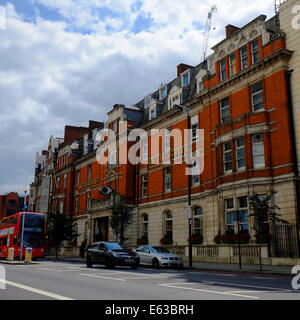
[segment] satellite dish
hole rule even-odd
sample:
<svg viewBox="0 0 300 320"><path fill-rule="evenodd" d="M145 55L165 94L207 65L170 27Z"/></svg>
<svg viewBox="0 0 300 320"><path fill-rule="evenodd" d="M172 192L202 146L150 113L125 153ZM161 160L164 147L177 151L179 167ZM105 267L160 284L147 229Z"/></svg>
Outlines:
<svg viewBox="0 0 300 320"><path fill-rule="evenodd" d="M106 186L102 187L99 189L100 194L104 195L108 195L112 193L113 191L112 189Z"/></svg>

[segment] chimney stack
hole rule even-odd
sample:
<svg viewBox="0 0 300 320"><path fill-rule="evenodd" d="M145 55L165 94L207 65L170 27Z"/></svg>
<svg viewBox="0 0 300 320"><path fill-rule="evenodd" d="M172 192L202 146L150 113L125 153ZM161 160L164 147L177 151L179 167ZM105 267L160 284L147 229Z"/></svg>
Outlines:
<svg viewBox="0 0 300 320"><path fill-rule="evenodd" d="M177 67L177 77L179 77L181 73L182 73L188 69L193 68L192 66L181 63L181 65L180 63Z"/></svg>
<svg viewBox="0 0 300 320"><path fill-rule="evenodd" d="M227 38L236 31L240 29L240 28L237 27L230 24L225 27L226 31L226 38Z"/></svg>

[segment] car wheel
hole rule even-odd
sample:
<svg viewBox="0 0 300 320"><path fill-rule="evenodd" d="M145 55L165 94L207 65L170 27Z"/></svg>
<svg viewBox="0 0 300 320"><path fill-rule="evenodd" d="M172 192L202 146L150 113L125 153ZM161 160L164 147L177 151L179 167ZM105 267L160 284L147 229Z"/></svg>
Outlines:
<svg viewBox="0 0 300 320"><path fill-rule="evenodd" d="M92 262L90 257L87 257L86 262L87 267L90 268L92 267Z"/></svg>
<svg viewBox="0 0 300 320"><path fill-rule="evenodd" d="M160 266L159 261L155 258L154 260L153 258L152 265L154 268L159 268Z"/></svg>

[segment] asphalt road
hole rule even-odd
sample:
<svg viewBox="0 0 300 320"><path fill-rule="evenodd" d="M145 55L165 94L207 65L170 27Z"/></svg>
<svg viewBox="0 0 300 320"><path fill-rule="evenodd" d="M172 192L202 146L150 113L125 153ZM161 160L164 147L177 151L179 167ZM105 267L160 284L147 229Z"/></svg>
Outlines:
<svg viewBox="0 0 300 320"><path fill-rule="evenodd" d="M87 268L84 264L47 261L43 261L38 264L30 265L14 265L0 264L0 268L5 268L6 274L6 289L2 289L0 284L0 300L124 300L167 300L181 301L198 300L249 300L253 301L262 300L300 300L300 290L293 290L291 286L291 277L277 276L259 276L252 274L243 274L208 272L202 272L187 270L141 268L134 270L124 267L117 267L111 270L99 265L95 265L91 268Z"/></svg>

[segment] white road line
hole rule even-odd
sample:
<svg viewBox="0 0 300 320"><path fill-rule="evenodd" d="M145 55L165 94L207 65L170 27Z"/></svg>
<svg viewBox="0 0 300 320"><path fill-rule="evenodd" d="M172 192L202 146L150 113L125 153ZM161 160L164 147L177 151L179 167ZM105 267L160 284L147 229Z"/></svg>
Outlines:
<svg viewBox="0 0 300 320"><path fill-rule="evenodd" d="M102 276L91 274L87 274L79 273L79 275L98 278L109 280L122 281L126 282L128 280L119 278L108 277Z"/></svg>
<svg viewBox="0 0 300 320"><path fill-rule="evenodd" d="M203 280L200 282L207 283L205 282L212 284L217 284L231 286L241 287L252 288L262 289L271 290L279 290L283 291L290 292L294 291L297 292L297 290L286 289L282 288L268 287L263 286L249 285L240 284L228 283L214 281L212 282Z"/></svg>
<svg viewBox="0 0 300 320"><path fill-rule="evenodd" d="M252 277L252 279L253 279L266 280L264 279L269 280L273 280L276 278L270 277L266 277L260 276L262 277Z"/></svg>
<svg viewBox="0 0 300 320"><path fill-rule="evenodd" d="M48 268L39 268L37 269L43 270L57 272L64 272L61 270L54 269Z"/></svg>
<svg viewBox="0 0 300 320"><path fill-rule="evenodd" d="M232 291L227 291L225 292L234 293L273 293L271 294L277 293L281 293L286 291L282 291L278 290L278 291L271 290L265 291L267 290L240 290L242 291L238 290L234 290Z"/></svg>
<svg viewBox="0 0 300 320"><path fill-rule="evenodd" d="M74 299L56 294L42 290L31 287L17 283L1 279L0 278L0 282L3 282L7 284L8 285L20 288L21 289L29 291L37 294L42 295L58 300L74 300Z"/></svg>
<svg viewBox="0 0 300 320"><path fill-rule="evenodd" d="M253 296L244 295L227 292L218 291L202 289L186 287L173 285L174 284L159 284L159 286L174 288L186 290L209 293L223 295L235 296L244 298L255 299L260 299L259 297Z"/></svg>

